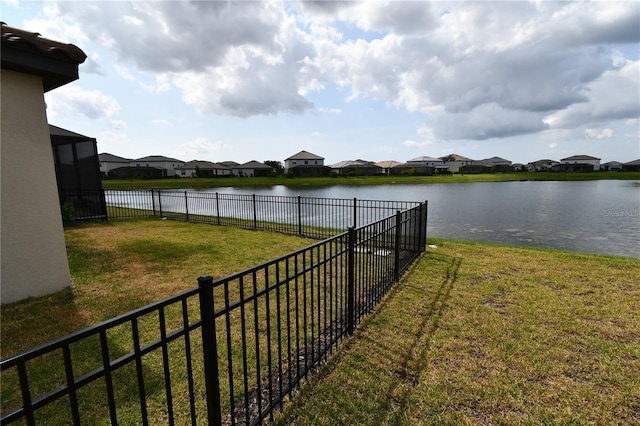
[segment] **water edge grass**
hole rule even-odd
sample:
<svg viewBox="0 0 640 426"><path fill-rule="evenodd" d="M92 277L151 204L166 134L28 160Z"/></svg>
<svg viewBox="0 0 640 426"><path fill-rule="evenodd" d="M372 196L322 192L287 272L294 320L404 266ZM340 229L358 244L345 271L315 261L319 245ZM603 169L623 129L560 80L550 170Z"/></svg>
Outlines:
<svg viewBox="0 0 640 426"><path fill-rule="evenodd" d="M271 177L236 178L232 177L216 178L176 178L154 179L112 179L102 180L104 190L159 189L184 189L207 188L240 187L267 187L279 185L290 187L325 187L335 185L357 186L364 185L391 185L478 182L535 181L565 181L588 180L640 180L640 172L598 172L586 173L532 172L439 175L427 176L353 176L288 178L283 176Z"/></svg>

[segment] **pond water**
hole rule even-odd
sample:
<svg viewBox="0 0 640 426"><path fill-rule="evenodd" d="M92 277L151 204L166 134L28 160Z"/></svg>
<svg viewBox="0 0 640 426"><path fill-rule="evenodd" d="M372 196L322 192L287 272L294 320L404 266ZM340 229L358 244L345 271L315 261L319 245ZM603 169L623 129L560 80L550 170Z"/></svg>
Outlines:
<svg viewBox="0 0 640 426"><path fill-rule="evenodd" d="M247 188L217 188L203 191L233 194L248 194L337 198L355 198L369 200L428 201L428 235L434 237L550 248L582 252L620 255L640 258L640 181L599 180L574 182L502 182L413 185L337 186L317 188L289 188L284 186Z"/></svg>

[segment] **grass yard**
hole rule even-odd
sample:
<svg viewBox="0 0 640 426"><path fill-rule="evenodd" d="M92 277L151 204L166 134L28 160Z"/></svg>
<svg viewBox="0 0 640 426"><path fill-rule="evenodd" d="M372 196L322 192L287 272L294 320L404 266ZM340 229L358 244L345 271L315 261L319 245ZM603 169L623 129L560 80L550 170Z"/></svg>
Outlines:
<svg viewBox="0 0 640 426"><path fill-rule="evenodd" d="M210 275L215 278L223 277L309 245L316 241L277 233L155 219L141 219L86 225L65 230L65 236L73 287L50 295L2 306L1 334L2 338L1 357L5 357L80 329L192 288L197 287L197 278L201 275Z"/></svg>
<svg viewBox="0 0 640 426"><path fill-rule="evenodd" d="M429 249L395 288L325 365L305 385L277 419L276 424L318 425L357 424L638 424L640 415L640 259L583 254L444 240L429 240L439 247ZM205 274L222 277L311 244L312 240L273 233L155 219L143 219L82 226L64 231L74 287L55 294L2 306L2 358L17 352L196 286L196 277ZM163 422L162 380L155 377L153 364L162 369L159 354L148 358L149 413L161 413L150 422ZM123 398L120 423L135 423L140 411L125 396L135 393L135 372L130 368L119 371ZM87 386L83 400L90 415L83 421L109 424L109 418L103 416L104 393L96 386ZM65 375L54 362L32 373L46 383L52 375ZM44 423L57 424L69 416L56 407L42 414ZM20 396L8 394L7 386L15 377L3 377L3 411ZM181 399L185 393L185 383L175 381L174 398Z"/></svg>
<svg viewBox="0 0 640 426"><path fill-rule="evenodd" d="M640 424L640 259L591 255L440 240L436 249L431 249L380 306L376 315L367 318L341 351L310 380L276 424L321 425L444 424Z"/></svg>

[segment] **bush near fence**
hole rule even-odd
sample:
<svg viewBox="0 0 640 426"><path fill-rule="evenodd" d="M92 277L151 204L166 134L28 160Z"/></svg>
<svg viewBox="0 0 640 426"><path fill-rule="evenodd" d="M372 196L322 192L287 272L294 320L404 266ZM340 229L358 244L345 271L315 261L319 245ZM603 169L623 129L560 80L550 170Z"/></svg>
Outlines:
<svg viewBox="0 0 640 426"><path fill-rule="evenodd" d="M144 424L157 423L260 424L282 406L286 398L293 397L300 383L358 324L426 248L427 204L422 203L358 228L349 225L347 231L295 252L218 280L205 276L198 278L198 287L0 361L3 386L1 424L18 420L31 424L82 423L109 420L114 425L124 417ZM50 371L51 379L46 388L30 384L29 375ZM91 347L96 358L88 360L73 355L84 351ZM319 202L320 210L345 204L331 200ZM211 216L182 212L170 212L190 219ZM150 371L146 366L153 358L163 371ZM124 331L127 341L115 337L115 330ZM352 216L343 215L341 220L358 220L356 210ZM295 209L302 205L300 197L293 197ZM255 209L253 226L262 222ZM98 406L87 402L96 400L105 402ZM250 196L251 203L260 201ZM166 200L163 193L157 200Z"/></svg>

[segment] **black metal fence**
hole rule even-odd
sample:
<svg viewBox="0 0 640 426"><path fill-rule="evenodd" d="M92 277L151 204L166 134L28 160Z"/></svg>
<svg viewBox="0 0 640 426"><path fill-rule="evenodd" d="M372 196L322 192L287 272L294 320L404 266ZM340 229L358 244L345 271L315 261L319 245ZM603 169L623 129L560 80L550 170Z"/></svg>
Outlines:
<svg viewBox="0 0 640 426"><path fill-rule="evenodd" d="M163 190L145 190L141 191L105 191L109 219L121 219L156 216L185 221L216 224L302 235L313 238L328 238L349 228L371 223L391 215L398 210L402 211L417 206L419 202L323 198L295 196L274 196L250 194L232 194Z"/></svg>
<svg viewBox="0 0 640 426"><path fill-rule="evenodd" d="M283 406L285 399L294 395L300 382L349 334L426 248L427 204L421 204L358 228L349 227L348 231L289 254L219 280L206 276L198 278L198 287L0 361L2 380L2 409L0 423L54 424L110 422L114 424L258 424L273 417L274 410Z"/></svg>

